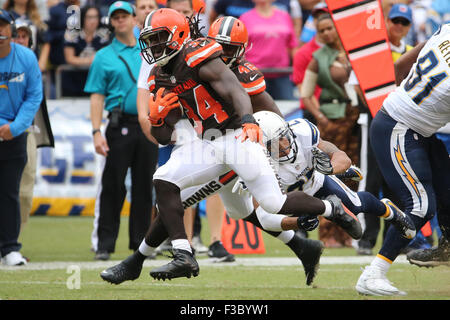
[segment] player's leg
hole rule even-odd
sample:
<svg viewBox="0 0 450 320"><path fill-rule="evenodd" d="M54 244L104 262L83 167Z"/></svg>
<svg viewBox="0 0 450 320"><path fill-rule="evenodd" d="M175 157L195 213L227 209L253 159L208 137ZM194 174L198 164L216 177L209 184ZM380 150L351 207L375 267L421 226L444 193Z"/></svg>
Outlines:
<svg viewBox="0 0 450 320"><path fill-rule="evenodd" d="M275 237L287 245L296 255L302 263L305 272L307 285L311 285L317 273L319 265L320 257L323 251L323 245L321 241L308 239L300 237L294 230L298 230L300 217L289 217L277 214L269 214L260 207L254 209L252 197L248 193L241 195L232 192L233 182L223 187L219 193L227 212L228 216L236 220L242 219L253 224L272 236ZM289 229L284 228L289 227Z"/></svg>
<svg viewBox="0 0 450 320"><path fill-rule="evenodd" d="M306 215L313 215L311 216L323 215L331 219L336 219L336 222L354 238L359 239L362 233L361 225L356 217L350 215L345 212L339 199L333 198L323 200L310 196L303 192L299 191L290 192L289 194L283 194L276 176L272 167L261 145L247 141L242 143L234 139L234 141L227 141L229 147L232 151L229 156L227 152L227 163L240 177L245 183L248 189L260 206L269 213L276 214L280 214L299 217ZM242 157L236 161L235 155Z"/></svg>
<svg viewBox="0 0 450 320"><path fill-rule="evenodd" d="M433 184L437 202L437 217L440 229L442 234L439 240L438 246L428 249L422 249L413 251L407 254L407 258L410 263L420 266L432 267L442 265L450 265L450 198L448 194L450 187L450 159L447 151L442 141L434 136L429 138L431 146L430 155L431 166L433 178Z"/></svg>
<svg viewBox="0 0 450 320"><path fill-rule="evenodd" d="M140 126L132 127L130 124L129 133L135 135L135 150L131 165L131 198L129 222L129 249L136 251L149 228L151 219L152 197L152 178L156 168L158 157L158 147L147 139L141 130Z"/></svg>
<svg viewBox="0 0 450 320"><path fill-rule="evenodd" d="M192 275L197 276L199 271L198 265L192 253L191 247L187 237L183 222L184 212L180 193L182 189L207 182L223 173L227 170L226 166L220 163L216 160L214 148L203 140L197 139L174 150L169 161L155 172L154 178L154 182L159 213L161 219L168 233L172 243L174 259L168 264L151 270L150 275L157 279L168 279L185 276L189 277Z"/></svg>
<svg viewBox="0 0 450 320"><path fill-rule="evenodd" d="M405 213L409 216L418 230L432 217L436 209L436 202L432 182L431 167L428 156L428 140L392 119L383 112L379 112L372 123L370 135L377 138L372 140L372 145L384 177L390 187L399 197L405 209ZM403 237L392 225L387 231L384 243L376 258L372 261L371 265L366 267L356 286L357 291L363 294L384 295L400 295L405 293L392 286L387 279L386 275L392 263L396 259L402 248L406 246L410 240Z"/></svg>
<svg viewBox="0 0 450 320"><path fill-rule="evenodd" d="M410 239L414 238L415 234L415 227L410 218L387 199L383 199L383 201L378 200L375 196L368 192L354 192L349 188L340 180L333 176L325 176L322 188L318 190L315 196L323 198L334 193L339 199L341 199L345 207L355 214L366 213L379 217L392 222L395 227L402 233L403 237Z"/></svg>

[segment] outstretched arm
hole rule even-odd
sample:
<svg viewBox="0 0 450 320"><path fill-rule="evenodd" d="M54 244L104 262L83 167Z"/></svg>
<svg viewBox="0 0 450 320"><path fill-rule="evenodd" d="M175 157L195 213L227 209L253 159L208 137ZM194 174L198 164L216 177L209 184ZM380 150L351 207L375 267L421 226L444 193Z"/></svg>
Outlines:
<svg viewBox="0 0 450 320"><path fill-rule="evenodd" d="M333 169L332 174L336 174L345 172L351 165L351 160L344 151L341 150L332 143L321 139L317 147L328 155L330 159L331 165Z"/></svg>

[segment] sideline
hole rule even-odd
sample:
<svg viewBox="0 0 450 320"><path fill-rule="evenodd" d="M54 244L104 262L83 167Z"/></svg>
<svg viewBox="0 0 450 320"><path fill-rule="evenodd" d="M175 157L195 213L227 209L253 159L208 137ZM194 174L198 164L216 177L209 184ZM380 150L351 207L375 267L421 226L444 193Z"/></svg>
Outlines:
<svg viewBox="0 0 450 320"><path fill-rule="evenodd" d="M47 270L66 269L70 266L76 265L85 270L94 269L104 269L120 263L119 259L111 261L94 261L90 262L82 261L75 261L35 262L31 262L24 266L8 266L0 265L0 270ZM235 262L215 262L211 259L198 259L199 266L218 267L256 266L284 266L301 265L300 259L288 257L269 257L253 258L237 257ZM320 262L321 265L339 265L337 264L363 265L370 264L375 256L341 256L339 257L321 257ZM151 267L160 266L167 263L168 259L159 257L155 260L146 260L143 267ZM409 264L405 255L400 255L395 261L396 264Z"/></svg>

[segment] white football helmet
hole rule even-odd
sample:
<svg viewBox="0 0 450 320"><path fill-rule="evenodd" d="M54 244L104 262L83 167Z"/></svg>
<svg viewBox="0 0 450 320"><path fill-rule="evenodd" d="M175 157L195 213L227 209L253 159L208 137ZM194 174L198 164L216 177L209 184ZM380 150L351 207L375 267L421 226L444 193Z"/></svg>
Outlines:
<svg viewBox="0 0 450 320"><path fill-rule="evenodd" d="M268 111L261 111L253 114L254 118L258 122L259 126L263 132L263 141L272 159L281 162L294 161L298 152L298 148L293 131L285 120L276 113ZM290 151L288 155L279 158L280 145L279 140L284 137L288 138Z"/></svg>

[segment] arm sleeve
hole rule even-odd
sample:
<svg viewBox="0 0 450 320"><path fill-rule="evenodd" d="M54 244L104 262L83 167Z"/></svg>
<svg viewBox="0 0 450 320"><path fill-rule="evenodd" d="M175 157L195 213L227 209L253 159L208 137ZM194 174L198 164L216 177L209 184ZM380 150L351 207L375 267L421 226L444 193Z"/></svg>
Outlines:
<svg viewBox="0 0 450 320"><path fill-rule="evenodd" d="M34 53L31 52L29 59L28 71L25 75L26 87L25 98L14 121L10 125L10 129L13 136L15 137L21 134L31 125L36 113L40 106L43 97L42 78L38 63Z"/></svg>

